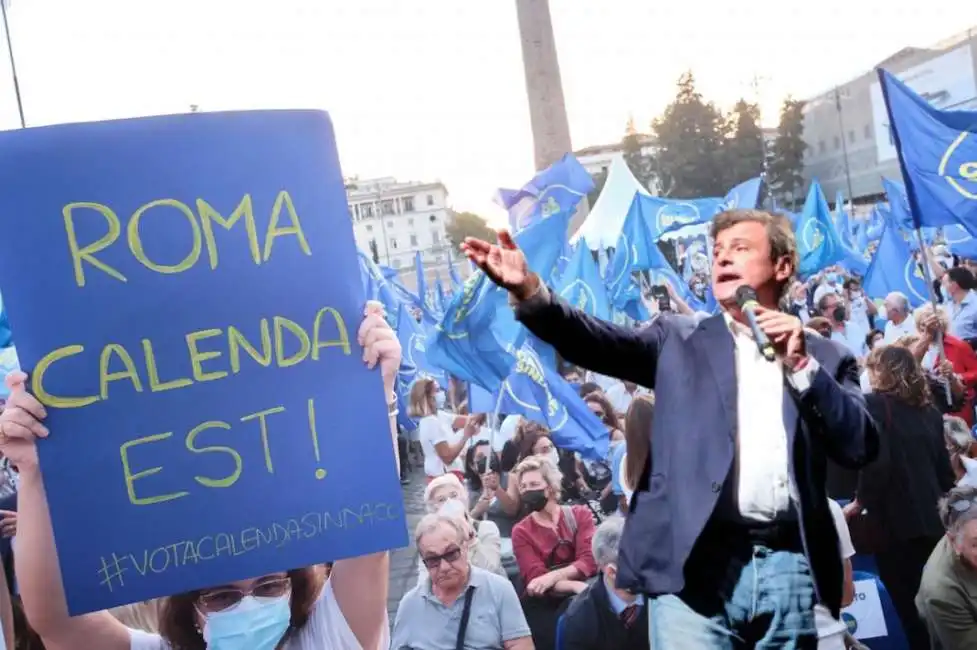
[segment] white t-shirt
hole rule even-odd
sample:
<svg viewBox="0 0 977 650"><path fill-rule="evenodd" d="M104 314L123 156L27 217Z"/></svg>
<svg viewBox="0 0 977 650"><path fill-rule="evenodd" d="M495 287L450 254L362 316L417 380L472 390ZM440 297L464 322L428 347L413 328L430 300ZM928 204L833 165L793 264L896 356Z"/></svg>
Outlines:
<svg viewBox="0 0 977 650"><path fill-rule="evenodd" d="M627 451L622 456L620 462L619 470L621 478L620 481L622 490L627 504L630 505L634 490L628 485L628 481L626 479L626 473Z"/></svg>
<svg viewBox="0 0 977 650"><path fill-rule="evenodd" d="M339 607L331 586L331 581L327 581L306 625L283 646L283 650L363 650L349 626ZM158 635L130 629L131 639L130 650L171 650L171 646ZM385 650L389 645L389 624L384 614L381 642L375 650Z"/></svg>
<svg viewBox="0 0 977 650"><path fill-rule="evenodd" d="M464 472L464 461L465 451L461 452L451 464L446 467L435 450L435 446L442 442L455 443L463 438L463 433L454 431L452 425L456 416L448 412L440 411L436 414L423 417L419 423L420 441L424 457L424 464L425 474L429 477L438 477L449 471L457 471Z"/></svg>
<svg viewBox="0 0 977 650"><path fill-rule="evenodd" d="M847 625L833 618L830 612L823 605L817 604L814 611L819 641L818 650L845 650L844 635L847 630ZM839 540L839 549L843 561L852 557L855 553L850 534L841 506L833 500L829 499L829 505Z"/></svg>
<svg viewBox="0 0 977 650"><path fill-rule="evenodd" d="M883 339L884 344L893 344L900 338L904 336L916 335L918 332L914 317L911 313L903 322L898 325L889 320L886 324Z"/></svg>

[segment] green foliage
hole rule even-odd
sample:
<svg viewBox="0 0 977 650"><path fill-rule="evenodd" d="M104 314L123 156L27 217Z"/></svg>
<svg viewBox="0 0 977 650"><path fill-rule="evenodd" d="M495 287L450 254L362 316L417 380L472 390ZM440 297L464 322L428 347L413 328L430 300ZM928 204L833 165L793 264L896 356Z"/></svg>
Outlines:
<svg viewBox="0 0 977 650"><path fill-rule="evenodd" d="M680 77L677 86L677 94L672 103L667 106L662 116L653 121L652 130L656 139L657 151L653 165L664 196L685 198L724 196L728 189L724 150L728 132L728 125L721 111L711 102L706 102L696 88L693 73L687 72Z"/></svg>
<svg viewBox="0 0 977 650"><path fill-rule="evenodd" d="M456 250L460 250L460 246L466 237L472 237L492 242L496 241L496 231L488 226L484 218L472 212L460 212L450 211L448 220L445 225L446 231L449 239Z"/></svg>
<svg viewBox="0 0 977 650"><path fill-rule="evenodd" d="M725 180L727 189L760 175L764 170L764 145L760 119L761 119L759 107L740 98L727 120L727 129L729 134L725 144L726 172Z"/></svg>
<svg viewBox="0 0 977 650"><path fill-rule="evenodd" d="M804 102L787 97L781 108L777 137L773 145L768 172L768 183L772 194L781 204L794 206L803 199L804 191L803 169L805 144L803 140L803 116Z"/></svg>

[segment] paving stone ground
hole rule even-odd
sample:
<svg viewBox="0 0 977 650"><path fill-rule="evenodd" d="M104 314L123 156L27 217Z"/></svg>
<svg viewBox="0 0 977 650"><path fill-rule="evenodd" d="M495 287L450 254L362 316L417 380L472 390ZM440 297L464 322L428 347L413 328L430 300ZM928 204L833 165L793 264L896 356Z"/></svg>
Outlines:
<svg viewBox="0 0 977 650"><path fill-rule="evenodd" d="M418 574L417 566L418 558L417 551L413 541L413 532L424 513L423 495L425 484L425 479L423 471L417 470L410 475L410 482L403 487L404 500L408 531L411 543L408 547L394 551L391 556L388 608L390 622L392 627L398 606L402 596L415 586Z"/></svg>

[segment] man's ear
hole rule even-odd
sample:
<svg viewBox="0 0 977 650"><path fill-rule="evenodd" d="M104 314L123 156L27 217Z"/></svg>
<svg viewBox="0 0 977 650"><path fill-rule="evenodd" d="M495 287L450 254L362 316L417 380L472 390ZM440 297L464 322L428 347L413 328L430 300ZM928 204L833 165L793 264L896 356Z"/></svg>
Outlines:
<svg viewBox="0 0 977 650"><path fill-rule="evenodd" d="M774 277L778 282L783 283L789 280L793 275L795 270L789 256L782 256L775 262Z"/></svg>

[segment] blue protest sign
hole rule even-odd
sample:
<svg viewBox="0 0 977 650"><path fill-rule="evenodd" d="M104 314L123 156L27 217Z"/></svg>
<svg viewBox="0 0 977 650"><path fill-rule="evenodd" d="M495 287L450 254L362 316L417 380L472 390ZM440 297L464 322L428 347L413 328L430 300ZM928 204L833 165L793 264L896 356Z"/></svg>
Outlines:
<svg viewBox="0 0 977 650"><path fill-rule="evenodd" d="M184 115L11 131L0 134L0 228L11 235L0 239L0 280L21 366L31 374L30 389L48 408L51 437L38 446L69 609L75 614L407 544L402 500L379 371L367 371L355 336L363 314L364 296L332 127L327 114L309 110Z"/></svg>

